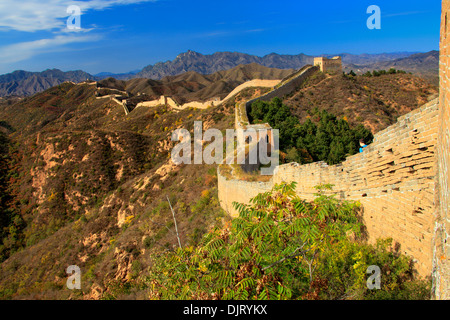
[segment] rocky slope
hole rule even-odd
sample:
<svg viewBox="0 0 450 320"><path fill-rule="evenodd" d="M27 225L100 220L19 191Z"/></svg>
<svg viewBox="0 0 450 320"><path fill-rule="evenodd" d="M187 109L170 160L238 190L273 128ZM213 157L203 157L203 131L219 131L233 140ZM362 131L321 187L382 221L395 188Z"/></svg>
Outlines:
<svg viewBox="0 0 450 320"><path fill-rule="evenodd" d="M171 134L177 127L193 131L193 121L204 121L204 130L212 127L223 130L232 126L234 115L234 103L206 110L171 110L164 107L138 108L126 116L122 107L108 99L96 99L94 85L64 83L36 95L17 101L0 100L0 123L7 133L7 142L0 139L2 156L0 166L0 181L8 181L4 188L9 197L0 207L2 242L0 249L0 299L94 299L120 297L145 298L145 292L132 286L139 277L143 277L153 255L176 249L178 244L174 231L172 215L167 197L175 212L182 246L188 246L197 243L205 231L227 218L218 204L216 169L215 165L187 165L175 166L170 159L170 153L176 143L171 140ZM77 264L82 271L82 290L71 291L66 288L66 267ZM252 88L238 94L241 99L252 97L255 93Z"/></svg>

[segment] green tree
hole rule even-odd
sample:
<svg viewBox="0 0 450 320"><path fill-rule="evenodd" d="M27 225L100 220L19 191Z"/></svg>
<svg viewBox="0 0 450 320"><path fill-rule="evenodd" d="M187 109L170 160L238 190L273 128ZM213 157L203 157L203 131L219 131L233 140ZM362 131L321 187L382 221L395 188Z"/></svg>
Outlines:
<svg viewBox="0 0 450 320"><path fill-rule="evenodd" d="M327 162L327 163L332 164L336 164L341 162L345 159L346 153L343 145L341 141L336 140L335 138L331 143L330 147L330 151L328 155Z"/></svg>
<svg viewBox="0 0 450 320"><path fill-rule="evenodd" d="M390 68L387 73L390 74L396 74L397 72L398 71L394 68Z"/></svg>
<svg viewBox="0 0 450 320"><path fill-rule="evenodd" d="M285 157L287 161L292 161L296 158L296 162L302 163L306 163L314 161L326 161L329 165L336 164L346 159L345 156L355 154L359 147L359 139L363 138L368 143L372 142L373 136L370 131L363 126L359 126L355 129L351 128L346 120L340 119L325 110L320 110L316 107L310 111L311 116L302 125L299 120L291 114L289 107L283 104L280 98L275 98L269 102L256 101L252 106L250 114L254 121L261 121L269 123L272 127L280 131L280 150L286 153L290 152L289 156ZM293 158L294 152L292 148L297 148L298 157ZM332 141L336 141L332 147Z"/></svg>
<svg viewBox="0 0 450 320"><path fill-rule="evenodd" d="M293 147L289 149L286 154L286 159L290 162L301 162L300 155L297 148Z"/></svg>
<svg viewBox="0 0 450 320"><path fill-rule="evenodd" d="M234 203L240 215L224 226L208 232L197 247L187 247L172 253L156 256L145 282L150 299L219 299L223 300L276 299L366 299L427 298L428 282L414 279L410 259L390 249L390 240L380 241L376 247L362 241L359 203L338 200L325 194L333 189L331 185L318 186L315 200L310 202L298 198L295 193L296 183L275 185L272 191L260 194L251 200L249 205ZM378 292L371 292L366 285L366 270L369 265L379 265L383 272L383 289Z"/></svg>

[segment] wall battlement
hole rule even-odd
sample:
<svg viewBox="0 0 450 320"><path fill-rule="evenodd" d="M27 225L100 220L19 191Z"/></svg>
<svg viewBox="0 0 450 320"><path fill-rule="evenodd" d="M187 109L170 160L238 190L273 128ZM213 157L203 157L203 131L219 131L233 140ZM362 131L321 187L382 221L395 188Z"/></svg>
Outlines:
<svg viewBox="0 0 450 320"><path fill-rule="evenodd" d="M335 74L342 73L343 68L342 67L342 60L340 56L337 56L330 59L329 59L325 57L318 57L314 58L314 65L319 67L322 72Z"/></svg>

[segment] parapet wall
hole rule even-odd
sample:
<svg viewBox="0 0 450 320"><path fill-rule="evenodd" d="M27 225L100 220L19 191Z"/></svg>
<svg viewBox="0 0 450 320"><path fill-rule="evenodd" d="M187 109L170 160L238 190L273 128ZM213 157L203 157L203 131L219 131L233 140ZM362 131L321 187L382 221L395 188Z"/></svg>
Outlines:
<svg viewBox="0 0 450 320"><path fill-rule="evenodd" d="M228 179L220 173L220 167L218 167L218 197L222 208L234 217L238 215L237 211L233 208L233 202L242 203L246 204L250 202L249 201L260 193L267 192L271 190L273 185L271 182L250 182L234 179Z"/></svg>
<svg viewBox="0 0 450 320"><path fill-rule="evenodd" d="M298 71L292 75L282 80L279 84L266 94L250 100L239 103L235 109L235 129L238 130L240 129L245 130L250 123L248 118L248 114L251 110L251 106L254 102L258 100L265 101L269 101L276 97L282 97L292 92L304 82L311 75L319 70L319 68L310 65L306 65Z"/></svg>
<svg viewBox="0 0 450 320"><path fill-rule="evenodd" d="M435 186L436 164L435 151L438 129L438 98L398 119L397 123L376 134L373 143L364 149L364 153L353 155L339 165L329 166L323 162L303 165L292 163L277 167L271 181L263 183L229 180L219 174L219 199L223 208L232 215L238 214L232 207L232 201L246 203L261 191L269 191L275 183L297 181L297 193L301 198L313 200L316 185L329 183L334 185L333 192L341 199L360 201L364 209L364 221L371 242L381 237L390 237L401 244L402 250L416 259L416 266L420 274L426 276L431 274L433 251L432 247L434 231L433 216L435 209Z"/></svg>
<svg viewBox="0 0 450 320"><path fill-rule="evenodd" d="M435 247L433 263L434 291L437 299L450 299L450 193L450 157L449 153L450 147L450 33L450 0L443 0L442 7L440 38L440 92L439 129L437 155L436 200L438 205L436 210L435 231Z"/></svg>

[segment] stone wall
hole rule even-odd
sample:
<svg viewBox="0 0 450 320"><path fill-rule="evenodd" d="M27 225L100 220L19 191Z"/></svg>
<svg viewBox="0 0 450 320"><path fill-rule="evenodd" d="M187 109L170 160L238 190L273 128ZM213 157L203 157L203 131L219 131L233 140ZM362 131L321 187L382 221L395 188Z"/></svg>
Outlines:
<svg viewBox="0 0 450 320"><path fill-rule="evenodd" d="M163 105L167 103L165 96L161 96L159 99L148 101L139 102L136 106L136 108L141 107L155 107L161 105Z"/></svg>
<svg viewBox="0 0 450 320"><path fill-rule="evenodd" d="M404 252L415 258L417 268L421 275L430 275L432 268L432 246L434 230L433 219L435 204L434 194L436 169L435 158L435 150L438 128L438 101L437 99L399 118L397 123L376 134L373 143L364 149L364 153L353 155L340 165L329 166L321 162L301 166L294 163L278 166L271 181L262 183L228 180L219 175L219 199L223 208L232 215L238 214L231 206L232 201L246 203L261 190L268 191L276 183L297 181L297 194L304 199L314 199L315 185L329 183L335 185L333 191L341 199L361 201L364 209L364 218L370 241L374 241L378 238L392 237L396 241L400 243Z"/></svg>
<svg viewBox="0 0 450 320"><path fill-rule="evenodd" d="M218 178L218 196L221 207L232 216L235 217L239 214L236 211L233 206L233 202L244 203L249 203L250 199L251 199L261 193L270 191L273 186L271 182L249 182L241 180L235 179L228 179L220 173L220 165L217 172Z"/></svg>
<svg viewBox="0 0 450 320"><path fill-rule="evenodd" d="M273 183L298 181L297 194L304 199L313 199L316 185L326 183L335 184L333 191L340 199L360 201L364 209L364 222L368 232L369 240L373 242L378 238L390 237L400 243L403 251L416 259L416 266L421 275L431 275L432 267L432 245L434 232L433 217L435 205L434 193L434 178L436 174L435 157L435 148L437 140L438 102L437 99L398 119L397 123L376 134L374 142L361 153L350 157L340 165L328 166L322 162L296 167L291 164L279 166L273 178Z"/></svg>
<svg viewBox="0 0 450 320"><path fill-rule="evenodd" d="M297 72L290 76L282 80L274 89L267 93L263 95L253 99L246 101L242 102L236 106L235 111L235 129L237 130L241 129L244 130L250 125L248 117L248 113L250 112L252 103L258 100L265 101L269 101L276 97L282 97L292 92L296 89L310 76L319 70L319 68L308 65L302 68Z"/></svg>
<svg viewBox="0 0 450 320"><path fill-rule="evenodd" d="M436 186L437 190L436 194L436 198L438 205L436 211L435 232L435 249L433 263L434 270L433 274L435 295L437 299L450 299L450 211L449 207L450 197L450 187L449 183L450 179L450 158L449 154L450 146L450 53L450 0L443 0L442 3L440 48L440 84L439 131L437 149L437 169Z"/></svg>
<svg viewBox="0 0 450 320"><path fill-rule="evenodd" d="M252 103L258 100L265 101L271 101L273 98L278 97L282 98L282 97L291 93L297 89L305 80L313 74L317 72L319 69L318 67L310 66L304 66L296 76L288 80L283 82L277 87L273 90L257 98L249 100L250 101L245 102L245 111L243 121L248 121L247 115L246 114L250 111Z"/></svg>
<svg viewBox="0 0 450 320"><path fill-rule="evenodd" d="M196 101L189 102L182 105L178 105L172 98L168 97L162 96L158 99L149 101L144 101L137 104L136 107L153 107L161 105L166 105L178 110L181 110L189 108L200 109L206 109L213 106L217 106L225 102L241 91L247 88L252 87L272 87L278 84L282 80L275 80L253 79L242 84L238 86L231 92L222 100L218 99L212 99L204 102Z"/></svg>
<svg viewBox="0 0 450 320"><path fill-rule="evenodd" d="M341 57L338 56L331 59L329 59L324 57L320 57L314 58L314 64L315 66L319 66L322 72L338 74L336 73L342 73L342 61Z"/></svg>

